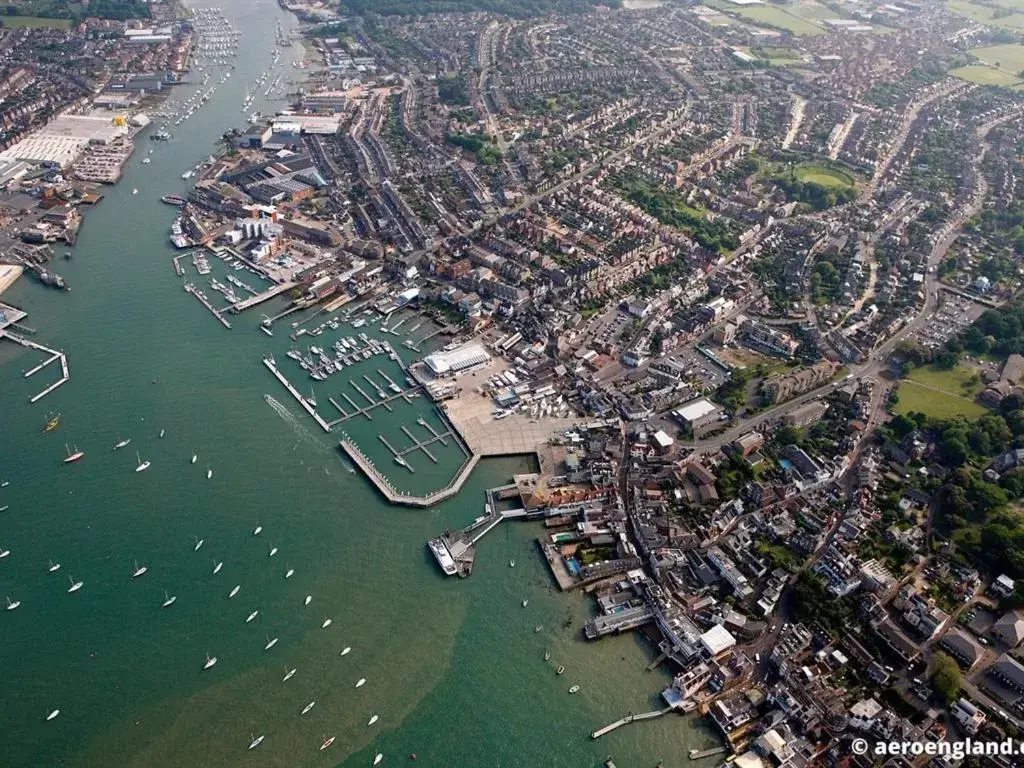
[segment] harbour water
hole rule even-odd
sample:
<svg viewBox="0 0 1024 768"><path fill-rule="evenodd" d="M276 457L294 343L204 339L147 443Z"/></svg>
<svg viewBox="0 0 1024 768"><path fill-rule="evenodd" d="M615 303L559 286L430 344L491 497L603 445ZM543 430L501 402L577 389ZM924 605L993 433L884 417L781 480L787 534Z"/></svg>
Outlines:
<svg viewBox="0 0 1024 768"><path fill-rule="evenodd" d="M368 766L379 751L392 766L414 754L426 766L590 766L612 755L620 766L683 765L687 749L715 743L695 720L672 716L623 728L595 743L589 732L626 714L654 709L667 673L643 671L654 654L634 636L585 643L580 632L590 607L586 596L557 594L533 542L543 529L532 524L503 524L481 544L470 580L445 579L423 544L442 530L463 526L483 512L483 491L528 466L518 458L482 462L458 497L428 511L387 506L361 476L347 472L336 450L338 434L324 434L260 364L267 351L282 360L288 339L258 333L259 312L238 317L227 331L185 293L171 266L166 231L177 210L159 202L160 195L187 191L181 173L208 155L223 130L244 124L244 90L271 61L277 18L289 29L296 24L270 0L220 0L228 19L244 32L236 71L169 144L153 142L152 163L140 164L151 144L144 137L122 180L86 218L72 260L58 265L73 289L62 294L22 279L3 299L24 308L41 344L67 352L72 380L34 406L26 401L46 382L20 375L38 356L0 342L0 467L1 547L12 553L0 562L0 596L22 601L17 611L0 611L0 750L3 766ZM396 435L414 416L376 410L373 423L353 418L345 428L370 447L378 431ZM452 471L415 456L417 490ZM86 452L81 462L64 466L65 442ZM59 428L41 432L49 411L62 413ZM296 45L281 53L286 66L302 50ZM206 654L219 658L215 667L203 672ZM326 736L338 737L331 749L318 751ZM113 443L129 436L132 444L115 452ZM136 474L137 454L152 467ZM68 595L69 576L85 585ZM149 570L132 580L136 560ZM266 738L254 751L246 747L259 734ZM162 609L165 591L178 600Z"/></svg>

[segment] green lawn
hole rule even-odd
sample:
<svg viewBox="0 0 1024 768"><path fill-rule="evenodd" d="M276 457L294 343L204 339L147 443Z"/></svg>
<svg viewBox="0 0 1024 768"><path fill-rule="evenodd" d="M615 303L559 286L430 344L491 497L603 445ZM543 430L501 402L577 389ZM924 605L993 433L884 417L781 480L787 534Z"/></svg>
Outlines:
<svg viewBox="0 0 1024 768"><path fill-rule="evenodd" d="M985 408L972 400L960 396L937 391L920 385L912 381L906 380L901 382L898 388L899 401L893 410L902 415L913 411L923 413L932 418L944 419L960 416L967 418L976 418L987 413Z"/></svg>
<svg viewBox="0 0 1024 768"><path fill-rule="evenodd" d="M981 63L997 69L1018 81L1016 75L1024 69L1024 45L1014 44L1006 44L973 49L969 52L979 59Z"/></svg>
<svg viewBox="0 0 1024 768"><path fill-rule="evenodd" d="M25 27L39 28L40 27L51 27L65 29L71 27L71 19L63 19L26 16L0 16L0 21L4 27L10 28Z"/></svg>
<svg viewBox="0 0 1024 768"><path fill-rule="evenodd" d="M940 369L929 366L912 370L908 377L911 381L938 389L950 394L974 397L985 388L975 370L967 366L959 365L952 369Z"/></svg>
<svg viewBox="0 0 1024 768"><path fill-rule="evenodd" d="M951 74L969 82L983 85L1004 86L1015 86L1022 83L1017 77L1001 69L997 69L993 67L977 65L971 65L952 70Z"/></svg>
<svg viewBox="0 0 1024 768"><path fill-rule="evenodd" d="M991 18L995 14L995 9L973 3L968 0L952 0L946 4L948 9L973 21L989 24L993 26L1016 30L1024 29L1024 13L1017 13L996 19ZM1024 6L1019 2L1009 2L1005 0L999 4L1009 8L1019 8L1024 11Z"/></svg>
<svg viewBox="0 0 1024 768"><path fill-rule="evenodd" d="M805 183L809 182L818 184L825 187L852 187L855 183L852 176L841 170L812 163L806 163L796 166L795 173L798 180Z"/></svg>
<svg viewBox="0 0 1024 768"><path fill-rule="evenodd" d="M791 13L784 9L772 6L736 6L723 0L708 0L707 5L721 11L735 14L747 21L790 31L795 35L814 35L823 34L827 31L821 26Z"/></svg>

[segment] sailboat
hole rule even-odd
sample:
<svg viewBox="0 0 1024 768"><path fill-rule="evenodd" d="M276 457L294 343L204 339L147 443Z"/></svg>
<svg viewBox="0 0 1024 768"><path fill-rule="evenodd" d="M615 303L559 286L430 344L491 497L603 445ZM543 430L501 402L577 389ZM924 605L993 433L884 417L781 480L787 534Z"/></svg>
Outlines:
<svg viewBox="0 0 1024 768"><path fill-rule="evenodd" d="M198 457L197 454L193 454L191 459L191 463L194 464L196 463Z"/></svg>
<svg viewBox="0 0 1024 768"><path fill-rule="evenodd" d="M380 715L374 714L369 720L367 724L367 726L371 726L375 724L378 720Z"/></svg>
<svg viewBox="0 0 1024 768"><path fill-rule="evenodd" d="M228 596L229 598L230 599L237 595L240 589L240 585L236 585L231 591Z"/></svg>
<svg viewBox="0 0 1024 768"><path fill-rule="evenodd" d="M139 577L147 572L148 567L144 565L140 566L137 560L135 562L135 567L132 576L133 579Z"/></svg>
<svg viewBox="0 0 1024 768"><path fill-rule="evenodd" d="M150 467L150 461L142 461L138 451L137 452L137 456L138 464L134 472L138 473L144 471Z"/></svg>
<svg viewBox="0 0 1024 768"><path fill-rule="evenodd" d="M307 714L315 705L315 699L306 705L303 709L300 714L303 715Z"/></svg>
<svg viewBox="0 0 1024 768"><path fill-rule="evenodd" d="M313 389L311 387L311 391L309 397L305 399L311 407L315 409L317 407L317 403Z"/></svg>
<svg viewBox="0 0 1024 768"><path fill-rule="evenodd" d="M253 611L249 614L249 615L246 620L246 623L249 623L256 618L259 612L258 609Z"/></svg>
<svg viewBox="0 0 1024 768"><path fill-rule="evenodd" d="M0 559L7 557L10 553L10 550L4 549L0 549Z"/></svg>
<svg viewBox="0 0 1024 768"><path fill-rule="evenodd" d="M373 766L376 766L380 764L383 759L383 753L378 753L375 757L373 762Z"/></svg>
<svg viewBox="0 0 1024 768"><path fill-rule="evenodd" d="M207 479L213 478L212 477L212 470L208 466L206 474Z"/></svg>
<svg viewBox="0 0 1024 768"><path fill-rule="evenodd" d="M162 608L166 608L173 604L176 600L176 596L169 596L168 592L165 589L165 599L162 604Z"/></svg>
<svg viewBox="0 0 1024 768"><path fill-rule="evenodd" d="M55 563L50 559L48 568L48 572L52 573L58 571L62 565L59 563Z"/></svg>
<svg viewBox="0 0 1024 768"><path fill-rule="evenodd" d="M165 430L163 429L161 429L159 433L159 438L161 438L162 439L165 435Z"/></svg>
<svg viewBox="0 0 1024 768"><path fill-rule="evenodd" d="M513 559L512 558L509 562L509 566L510 568L514 568L515 566L515 560Z"/></svg>
<svg viewBox="0 0 1024 768"><path fill-rule="evenodd" d="M294 573L294 569L289 568L286 573L285 575L285 579L287 579L291 578Z"/></svg>
<svg viewBox="0 0 1024 768"><path fill-rule="evenodd" d="M282 681L284 682L288 681L292 677L293 677L296 672L296 668L289 669L291 670L286 670L286 674L284 676Z"/></svg>
<svg viewBox="0 0 1024 768"><path fill-rule="evenodd" d="M261 533L263 529L261 525L257 525L253 532L253 536L257 536Z"/></svg>
<svg viewBox="0 0 1024 768"><path fill-rule="evenodd" d="M355 684L355 688L359 688L361 687L365 684L366 680L365 678L362 678Z"/></svg>
<svg viewBox="0 0 1024 768"><path fill-rule="evenodd" d="M524 608L528 606L529 599L524 599L521 604Z"/></svg>
<svg viewBox="0 0 1024 768"><path fill-rule="evenodd" d="M335 741L335 736L330 736L332 737L325 738L323 742L320 747L320 752L330 747Z"/></svg>
<svg viewBox="0 0 1024 768"><path fill-rule="evenodd" d="M307 595L304 601L304 605L309 605L312 599L312 595Z"/></svg>
<svg viewBox="0 0 1024 768"><path fill-rule="evenodd" d="M272 638L272 639L267 636L267 642L265 646L265 651L268 651L278 643L278 637Z"/></svg>
<svg viewBox="0 0 1024 768"><path fill-rule="evenodd" d="M196 540L194 547L194 551L198 551L202 546L204 542L204 539L200 538Z"/></svg>
<svg viewBox="0 0 1024 768"><path fill-rule="evenodd" d="M47 423L44 427L44 433L49 432L57 428L59 425L61 414L57 412L57 414L48 419Z"/></svg>
<svg viewBox="0 0 1024 768"><path fill-rule="evenodd" d="M76 445L74 451L71 451L68 447L66 443L65 445L67 456L62 462L66 464L76 462L84 456L84 452L78 450Z"/></svg>
<svg viewBox="0 0 1024 768"><path fill-rule="evenodd" d="M214 561L215 563L213 570L213 576L219 573L223 566L223 561Z"/></svg>
<svg viewBox="0 0 1024 768"><path fill-rule="evenodd" d="M70 586L67 591L68 593L72 593L76 592L81 589L83 585L83 581L76 581L71 577L69 577Z"/></svg>
<svg viewBox="0 0 1024 768"><path fill-rule="evenodd" d="M327 618L323 621L321 629L325 629L332 624L332 619L328 618Z"/></svg>
<svg viewBox="0 0 1024 768"><path fill-rule="evenodd" d="M351 652L351 647L347 646L340 652L340 656L344 656Z"/></svg>
<svg viewBox="0 0 1024 768"><path fill-rule="evenodd" d="M11 601L8 595L6 599L6 610L10 611L15 609L19 607L21 603L20 601Z"/></svg>
<svg viewBox="0 0 1024 768"><path fill-rule="evenodd" d="M551 656L551 652L550 651L546 651L544 655L544 659L545 661L549 661Z"/></svg>
<svg viewBox="0 0 1024 768"><path fill-rule="evenodd" d="M207 654L205 664L204 662L203 670L208 670L214 666L217 662L217 657L212 657Z"/></svg>
<svg viewBox="0 0 1024 768"><path fill-rule="evenodd" d="M272 546L269 552L269 557L273 557L277 553L278 549L276 546Z"/></svg>
<svg viewBox="0 0 1024 768"><path fill-rule="evenodd" d="M51 721L57 717L60 713L60 709L54 709L46 716L46 721Z"/></svg>
<svg viewBox="0 0 1024 768"><path fill-rule="evenodd" d="M261 744L265 737L263 734L257 737L253 737L249 746L248 749L251 750L255 748Z"/></svg>
<svg viewBox="0 0 1024 768"><path fill-rule="evenodd" d="M117 450L121 448L125 447L131 443L131 438L121 439L118 435L118 440L114 446L114 450Z"/></svg>

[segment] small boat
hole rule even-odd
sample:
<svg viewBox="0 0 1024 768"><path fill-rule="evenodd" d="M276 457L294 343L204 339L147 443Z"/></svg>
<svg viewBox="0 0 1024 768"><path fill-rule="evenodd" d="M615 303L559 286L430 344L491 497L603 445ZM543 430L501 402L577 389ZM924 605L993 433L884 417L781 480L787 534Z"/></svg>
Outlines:
<svg viewBox="0 0 1024 768"><path fill-rule="evenodd" d="M355 685L355 688L359 688L363 686L365 684L366 680L365 678L360 678Z"/></svg>
<svg viewBox="0 0 1024 768"><path fill-rule="evenodd" d="M256 618L259 612L258 610L254 610L254 611L250 613L246 620L246 623L249 623Z"/></svg>
<svg viewBox="0 0 1024 768"><path fill-rule="evenodd" d="M9 505L5 505L1 507L0 508L0 512L3 512L8 510L9 509Z"/></svg>
<svg viewBox="0 0 1024 768"><path fill-rule="evenodd" d="M543 625L536 625L535 628L535 633L540 633L543 629Z"/></svg>
<svg viewBox="0 0 1024 768"><path fill-rule="evenodd" d="M207 653L205 664L204 662L203 670L207 670L213 667L217 662L217 657L210 657Z"/></svg>
<svg viewBox="0 0 1024 768"><path fill-rule="evenodd" d="M513 559L512 558L509 562L509 566L510 568L514 568L515 566L515 560Z"/></svg>
<svg viewBox="0 0 1024 768"><path fill-rule="evenodd" d="M53 560L49 561L48 572L52 573L58 571L62 565L59 563L54 563Z"/></svg>
<svg viewBox="0 0 1024 768"><path fill-rule="evenodd" d="M550 651L546 651L544 655L544 659L545 661L549 661L551 656L551 652Z"/></svg>
<svg viewBox="0 0 1024 768"><path fill-rule="evenodd" d="M223 566L223 561L214 561L215 563L212 573L214 575L219 573Z"/></svg>
<svg viewBox="0 0 1024 768"><path fill-rule="evenodd" d="M172 605L176 600L176 596L170 596L165 590L165 599L162 604L162 608L166 608Z"/></svg>
<svg viewBox="0 0 1024 768"><path fill-rule="evenodd" d="M142 461L138 452L137 451L137 456L138 464L134 472L138 473L144 471L150 467L150 461Z"/></svg>
<svg viewBox="0 0 1024 768"><path fill-rule="evenodd" d="M161 429L159 433L159 438L161 438L162 439L165 435L165 430L163 429Z"/></svg>
<svg viewBox="0 0 1024 768"><path fill-rule="evenodd" d="M121 439L119 436L117 441L114 446L114 450L117 450L121 448L125 447L131 443L131 438Z"/></svg>
<svg viewBox="0 0 1024 768"><path fill-rule="evenodd" d="M132 574L132 579L137 578L146 573L148 569L148 567L144 565L140 566L136 559L134 570Z"/></svg>
<svg viewBox="0 0 1024 768"><path fill-rule="evenodd" d="M69 577L70 586L67 591L69 593L73 593L79 591L83 585L83 581L76 581L71 577Z"/></svg>
<svg viewBox="0 0 1024 768"><path fill-rule="evenodd" d="M46 721L51 721L57 717L60 713L60 709L54 709L46 716Z"/></svg>
<svg viewBox="0 0 1024 768"><path fill-rule="evenodd" d="M278 550L277 546L272 546L270 550L269 551L269 555L267 556L271 557L275 556Z"/></svg>
<svg viewBox="0 0 1024 768"><path fill-rule="evenodd" d="M376 766L382 762L383 758L383 753L379 753L375 756L372 766Z"/></svg>
<svg viewBox="0 0 1024 768"><path fill-rule="evenodd" d="M206 478L208 479L212 478L212 470L208 466L206 474Z"/></svg>
<svg viewBox="0 0 1024 768"><path fill-rule="evenodd" d="M529 601L528 599L524 599L521 604L524 608L528 606Z"/></svg>
<svg viewBox="0 0 1024 768"><path fill-rule="evenodd" d="M65 445L67 456L63 461L64 464L73 463L78 461L84 456L84 452L78 450L76 445L74 451L72 451Z"/></svg>
<svg viewBox="0 0 1024 768"><path fill-rule="evenodd" d="M198 457L197 454L193 454L191 459L191 463L194 464L196 463Z"/></svg>
<svg viewBox="0 0 1024 768"><path fill-rule="evenodd" d="M294 569L289 568L286 573L285 575L285 579L288 579L292 577L294 573Z"/></svg>
<svg viewBox="0 0 1024 768"><path fill-rule="evenodd" d="M48 420L44 428L44 433L54 430L59 424L61 415L62 414L58 413Z"/></svg>
<svg viewBox="0 0 1024 768"><path fill-rule="evenodd" d="M137 195L138 194L138 190L137 188L133 188L132 193L133 195Z"/></svg>
<svg viewBox="0 0 1024 768"><path fill-rule="evenodd" d="M6 599L6 610L10 611L15 609L19 607L21 603L20 601L11 601L8 595Z"/></svg>
<svg viewBox="0 0 1024 768"><path fill-rule="evenodd" d="M286 670L286 674L284 676L282 681L285 682L292 678L296 672L296 668L289 669L291 670Z"/></svg>
<svg viewBox="0 0 1024 768"><path fill-rule="evenodd" d="M578 685L572 685L568 690L569 694L574 694L578 692L580 690L580 686Z"/></svg>
<svg viewBox="0 0 1024 768"><path fill-rule="evenodd" d="M253 536L257 536L261 533L263 529L262 526L258 525L254 530L253 532Z"/></svg>
<svg viewBox="0 0 1024 768"><path fill-rule="evenodd" d="M378 721L379 717L378 715L374 714L369 720L367 724L367 726L371 726L373 725Z"/></svg>
<svg viewBox="0 0 1024 768"><path fill-rule="evenodd" d="M315 700L308 703L301 711L300 715L304 715L308 713L315 705Z"/></svg>
<svg viewBox="0 0 1024 768"><path fill-rule="evenodd" d="M558 675L562 675L565 671L565 667L563 666L559 666L556 671L557 676Z"/></svg>
<svg viewBox="0 0 1024 768"><path fill-rule="evenodd" d="M325 629L332 624L332 619L328 618L326 618L323 622L321 626L322 629Z"/></svg>
<svg viewBox="0 0 1024 768"><path fill-rule="evenodd" d="M9 486L11 482L7 481L2 481L4 482L0 483L0 488L4 488Z"/></svg>
<svg viewBox="0 0 1024 768"><path fill-rule="evenodd" d="M304 605L309 605L312 599L312 595L307 595L304 601Z"/></svg>
<svg viewBox="0 0 1024 768"><path fill-rule="evenodd" d="M340 652L340 656L344 656L351 652L351 647L347 646Z"/></svg>
<svg viewBox="0 0 1024 768"><path fill-rule="evenodd" d="M230 598L228 599L235 597L238 593L240 589L240 585L236 585L230 592L228 596Z"/></svg>
<svg viewBox="0 0 1024 768"><path fill-rule="evenodd" d="M320 747L320 752L330 747L335 741L335 737L331 736L333 737L326 738L323 742Z"/></svg>
<svg viewBox="0 0 1024 768"><path fill-rule="evenodd" d="M277 644L278 638L276 637L272 639L268 637L267 642L265 646L265 651L268 651Z"/></svg>
<svg viewBox="0 0 1024 768"><path fill-rule="evenodd" d="M4 549L0 549L0 559L7 557L10 553L10 550Z"/></svg>
<svg viewBox="0 0 1024 768"><path fill-rule="evenodd" d="M261 744L265 737L263 734L257 737L253 737L249 746L248 749L251 750L255 748Z"/></svg>

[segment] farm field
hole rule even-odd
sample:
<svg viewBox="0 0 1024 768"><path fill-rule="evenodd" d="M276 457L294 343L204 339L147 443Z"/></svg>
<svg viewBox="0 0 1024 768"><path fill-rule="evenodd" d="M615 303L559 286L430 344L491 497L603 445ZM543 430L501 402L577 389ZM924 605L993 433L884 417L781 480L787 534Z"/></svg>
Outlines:
<svg viewBox="0 0 1024 768"><path fill-rule="evenodd" d="M1014 75L1001 69L979 65L971 65L951 70L951 74L965 81L982 85L1007 86L1015 86L1021 84L1021 80Z"/></svg>
<svg viewBox="0 0 1024 768"><path fill-rule="evenodd" d="M5 28L15 28L24 27L31 28L50 27L62 29L70 28L71 24L71 19L66 19L26 16L1 16L0 20Z"/></svg>

